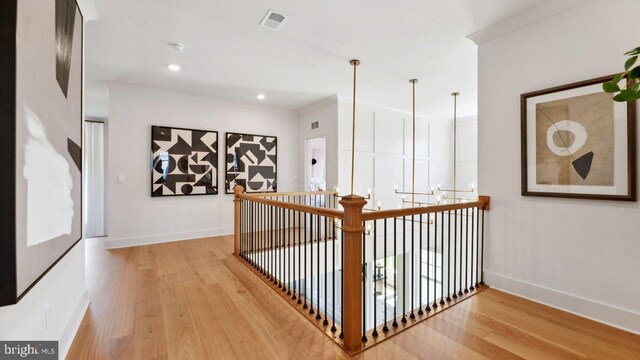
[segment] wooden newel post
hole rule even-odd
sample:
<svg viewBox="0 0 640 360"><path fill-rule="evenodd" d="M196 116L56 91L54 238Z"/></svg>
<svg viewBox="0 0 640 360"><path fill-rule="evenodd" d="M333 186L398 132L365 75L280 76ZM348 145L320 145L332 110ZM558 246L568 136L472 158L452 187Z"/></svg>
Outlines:
<svg viewBox="0 0 640 360"><path fill-rule="evenodd" d="M241 221L241 200L240 195L244 192L244 188L239 185L235 185L233 189L234 189L234 255L240 255L240 243Z"/></svg>
<svg viewBox="0 0 640 360"><path fill-rule="evenodd" d="M362 344L362 298L363 294L362 281L363 262L362 251L362 236L364 229L362 222L362 216L363 208L367 203L364 197L354 195L348 195L341 198L340 203L344 209L343 233L344 249L344 267L343 271L344 291L344 320L343 329L345 346L351 350L357 350L361 348Z"/></svg>

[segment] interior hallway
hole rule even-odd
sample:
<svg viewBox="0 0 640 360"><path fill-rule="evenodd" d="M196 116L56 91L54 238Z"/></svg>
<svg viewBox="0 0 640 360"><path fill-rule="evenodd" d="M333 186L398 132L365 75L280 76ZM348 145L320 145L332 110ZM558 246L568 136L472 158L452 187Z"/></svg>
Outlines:
<svg viewBox="0 0 640 360"><path fill-rule="evenodd" d="M276 359L337 359L348 358L347 354L285 302L238 260L232 256L232 237L226 236L105 251L101 240L88 240L87 245L87 281L91 288L91 304L69 353L68 359ZM468 359L554 358L633 359L640 353L640 336L623 331L492 289L488 289L468 300L358 355L359 359L463 358Z"/></svg>

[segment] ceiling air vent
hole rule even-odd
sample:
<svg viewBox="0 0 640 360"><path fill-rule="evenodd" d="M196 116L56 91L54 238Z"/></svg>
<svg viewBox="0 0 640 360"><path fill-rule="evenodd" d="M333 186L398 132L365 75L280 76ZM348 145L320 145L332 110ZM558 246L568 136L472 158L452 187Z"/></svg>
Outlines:
<svg viewBox="0 0 640 360"><path fill-rule="evenodd" d="M278 13L274 12L273 10L269 10L265 16L262 20L260 24L262 26L276 31L280 29L284 23L288 20L288 16Z"/></svg>
<svg viewBox="0 0 640 360"><path fill-rule="evenodd" d="M316 122L312 122L311 125L311 129L314 130L319 128L319 121L314 121Z"/></svg>

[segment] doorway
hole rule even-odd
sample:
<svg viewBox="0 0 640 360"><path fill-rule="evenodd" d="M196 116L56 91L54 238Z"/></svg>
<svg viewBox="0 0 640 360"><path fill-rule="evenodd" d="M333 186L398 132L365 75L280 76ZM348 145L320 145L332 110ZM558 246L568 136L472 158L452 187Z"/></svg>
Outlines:
<svg viewBox="0 0 640 360"><path fill-rule="evenodd" d="M84 173L84 187L85 191L84 222L84 234L86 238L103 237L107 235L106 222L106 175L106 142L105 125L104 121L89 120L85 120Z"/></svg>
<svg viewBox="0 0 640 360"><path fill-rule="evenodd" d="M312 191L326 191L326 137L318 137L307 140L307 153L306 170L305 172L307 176L306 185L307 190Z"/></svg>

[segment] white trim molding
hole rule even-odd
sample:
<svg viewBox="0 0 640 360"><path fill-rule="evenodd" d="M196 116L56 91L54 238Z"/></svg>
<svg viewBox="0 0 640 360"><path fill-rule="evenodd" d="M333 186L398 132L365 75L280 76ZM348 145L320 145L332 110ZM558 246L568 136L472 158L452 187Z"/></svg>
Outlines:
<svg viewBox="0 0 640 360"><path fill-rule="evenodd" d="M635 312L563 292L498 274L490 271L484 270L485 282L490 286L496 289L568 312L583 317L634 333L640 334L640 314Z"/></svg>
<svg viewBox="0 0 640 360"><path fill-rule="evenodd" d="M108 237L105 241L105 249L112 249L155 244L170 242L189 240L211 237L229 235L233 234L233 227L227 227L225 228L203 230L186 232L163 234L149 235L124 238L118 238L112 239Z"/></svg>
<svg viewBox="0 0 640 360"><path fill-rule="evenodd" d="M512 32L560 13L567 11L593 0L552 0L543 3L531 9L519 13L506 19L474 33L466 37L478 45L489 41Z"/></svg>

